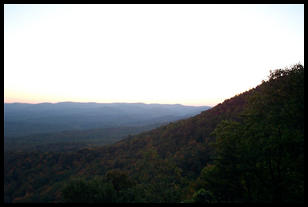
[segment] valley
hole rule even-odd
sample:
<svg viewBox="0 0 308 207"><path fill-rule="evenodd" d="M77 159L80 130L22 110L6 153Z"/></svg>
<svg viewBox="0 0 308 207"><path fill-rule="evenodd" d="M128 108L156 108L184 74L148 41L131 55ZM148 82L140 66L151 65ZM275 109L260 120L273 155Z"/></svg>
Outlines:
<svg viewBox="0 0 308 207"><path fill-rule="evenodd" d="M292 68L271 72L270 77L255 88L237 95L209 109L190 117L156 125L145 125L140 128L109 128L84 131L58 132L50 135L24 138L28 142L38 144L42 138L46 139L46 150L38 145L32 150L7 150L4 154L4 175L5 203L48 202L57 203L66 202L89 203L95 202L136 203L232 203L236 202L269 203L275 202L300 203L304 202L304 66L295 64ZM75 136L75 143L84 143L87 139L92 141L85 145L48 151L48 144L52 147L65 140L73 141ZM110 139L106 144L97 145L99 138ZM57 143L50 143L58 137Z"/></svg>

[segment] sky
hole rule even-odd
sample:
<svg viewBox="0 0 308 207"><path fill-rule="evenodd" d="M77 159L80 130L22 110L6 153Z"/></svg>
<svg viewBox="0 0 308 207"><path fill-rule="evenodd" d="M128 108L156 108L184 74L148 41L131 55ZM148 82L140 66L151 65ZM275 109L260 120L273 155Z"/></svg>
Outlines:
<svg viewBox="0 0 308 207"><path fill-rule="evenodd" d="M304 64L304 5L230 5L180 4L176 5L144 4L56 5L41 4L31 5L4 4L4 103L18 102L31 103L72 101L77 102L94 102L101 103L124 102L133 103L137 102L150 103L194 105L205 105L212 106L258 85L269 76L269 71L290 66L299 63Z"/></svg>

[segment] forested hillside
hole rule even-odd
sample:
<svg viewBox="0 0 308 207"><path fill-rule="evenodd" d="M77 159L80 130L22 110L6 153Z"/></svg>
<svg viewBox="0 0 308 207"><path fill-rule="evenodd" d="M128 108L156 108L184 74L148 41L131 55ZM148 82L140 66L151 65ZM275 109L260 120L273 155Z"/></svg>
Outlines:
<svg viewBox="0 0 308 207"><path fill-rule="evenodd" d="M24 136L15 137L11 137L4 139L4 151L31 151L35 150L40 151L65 151L76 150L88 147L95 146L99 146L111 144L124 138L129 135L133 135L156 128L164 123L156 123L158 124L144 125L145 126L126 127L104 128L82 130L62 131L62 132L35 134Z"/></svg>
<svg viewBox="0 0 308 207"><path fill-rule="evenodd" d="M5 152L4 174L5 178L5 202L12 202L193 202L211 203L224 202L304 202L304 66L296 65L291 68L272 72L267 80L255 88L235 96L200 114L188 119L182 120L136 135L128 137L112 145L67 152Z"/></svg>

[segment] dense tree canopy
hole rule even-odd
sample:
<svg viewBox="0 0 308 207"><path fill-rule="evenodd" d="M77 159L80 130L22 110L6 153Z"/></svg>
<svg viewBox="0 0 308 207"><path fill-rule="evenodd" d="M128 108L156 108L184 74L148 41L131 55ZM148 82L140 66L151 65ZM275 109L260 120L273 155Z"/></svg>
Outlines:
<svg viewBox="0 0 308 207"><path fill-rule="evenodd" d="M304 202L304 84L304 67L296 64L293 68L285 70L278 70L270 74L269 81L265 82L255 90L254 94L250 98L248 106L242 114L241 120L235 121L224 121L220 123L214 132L217 138L215 143L216 157L214 164L206 166L202 171L200 178L203 183L203 187L213 193L218 200L226 202Z"/></svg>
<svg viewBox="0 0 308 207"><path fill-rule="evenodd" d="M88 148L76 151L62 152L6 152L4 169L5 181L5 202L12 202L135 202L187 202L206 203L229 202L304 202L304 66L296 65L288 69L272 71L269 78L256 88L235 96L212 108L190 119L182 120L136 135L127 138L109 146Z"/></svg>

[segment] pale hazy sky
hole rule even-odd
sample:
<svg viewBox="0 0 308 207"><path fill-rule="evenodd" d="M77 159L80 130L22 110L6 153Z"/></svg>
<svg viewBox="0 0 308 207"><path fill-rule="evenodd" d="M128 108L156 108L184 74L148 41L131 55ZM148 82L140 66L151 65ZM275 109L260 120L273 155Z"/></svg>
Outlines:
<svg viewBox="0 0 308 207"><path fill-rule="evenodd" d="M187 105L215 105L226 99L256 86L269 76L269 70L286 67L300 62L304 65L304 5L163 5L9 5L5 4L4 9L4 102L26 102L31 103L68 101L91 102L133 102L156 103L177 103Z"/></svg>

